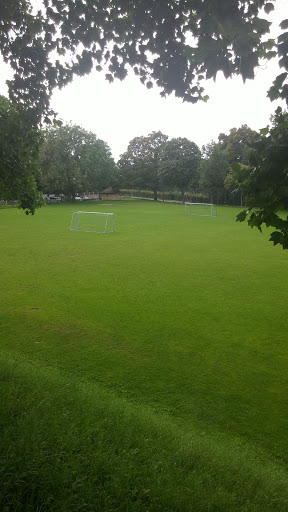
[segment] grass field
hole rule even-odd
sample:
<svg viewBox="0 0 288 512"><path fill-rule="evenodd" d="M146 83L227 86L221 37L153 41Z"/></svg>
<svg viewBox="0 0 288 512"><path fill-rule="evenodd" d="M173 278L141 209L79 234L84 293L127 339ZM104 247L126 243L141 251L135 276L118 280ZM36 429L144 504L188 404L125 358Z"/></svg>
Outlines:
<svg viewBox="0 0 288 512"><path fill-rule="evenodd" d="M239 210L228 207L217 207L217 218L184 216L184 205L149 201L122 200L108 204L101 202L49 205L30 217L13 208L0 210L1 268L1 410L0 509L6 512L39 511L78 512L82 511L217 512L288 511L288 441L287 253L269 243L267 231L262 234L234 221ZM69 230L72 212L78 210L114 212L115 232L108 234L83 233Z"/></svg>

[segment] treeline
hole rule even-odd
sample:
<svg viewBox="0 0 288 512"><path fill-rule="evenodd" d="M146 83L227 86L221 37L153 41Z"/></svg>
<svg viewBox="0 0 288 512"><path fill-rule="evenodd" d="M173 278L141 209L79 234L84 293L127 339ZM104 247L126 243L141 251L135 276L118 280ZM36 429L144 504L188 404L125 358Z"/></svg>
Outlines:
<svg viewBox="0 0 288 512"><path fill-rule="evenodd" d="M242 204L243 187L242 189L243 175L248 172L249 157L253 143L259 139L259 134L251 129L246 124L241 127L231 129L228 135L220 133L217 143L213 141L200 149L195 143L185 138L173 138L169 140L167 135L160 132L152 132L148 136L138 137L131 140L125 153L121 155L117 164L119 177L122 188L133 190L134 195L141 194L143 198L150 191L156 201L161 190L161 198L165 197L170 199L185 200L199 200L230 204Z"/></svg>
<svg viewBox="0 0 288 512"><path fill-rule="evenodd" d="M53 126L43 130L34 129L29 132L24 130L25 120L24 113L17 109L4 97L0 95L0 199L13 200L18 199L21 207L32 213L41 203L43 193L63 195L70 201L78 194L97 193L110 186L114 191L129 190L132 194L144 197L181 200L211 202L229 204L241 204L254 194L255 190L250 185L253 180L253 168L259 167L259 179L262 179L267 159L263 160L265 150L272 163L275 153L275 172L270 179L267 167L267 184L261 185L262 181L257 184L257 189L273 187L275 198L286 187L286 153L287 113L279 111L272 120L271 129L259 134L246 125L231 129L228 134L220 133L218 139L200 148L194 142L184 138L169 138L165 133L154 131L148 135L133 138L129 143L127 149L120 157L118 162L114 162L109 145L94 134L77 125L66 124ZM260 205L262 194L254 204ZM268 148L274 148L271 156Z"/></svg>
<svg viewBox="0 0 288 512"><path fill-rule="evenodd" d="M43 132L43 140L39 155L40 172L38 178L39 189L46 193L62 194L69 200L79 194L96 193L108 187L131 195L159 199L202 201L230 204L240 204L242 191L240 184L239 168L242 174L247 172L251 146L258 137L257 133L245 125L238 129L233 128L228 135L220 134L217 142L212 142L200 149L195 143L185 138L173 138L169 140L168 136L159 131L154 131L146 136L136 137L130 141L126 152L122 154L118 162L113 161L109 146L94 134L76 125L64 125L51 128ZM238 164L237 172L233 164Z"/></svg>

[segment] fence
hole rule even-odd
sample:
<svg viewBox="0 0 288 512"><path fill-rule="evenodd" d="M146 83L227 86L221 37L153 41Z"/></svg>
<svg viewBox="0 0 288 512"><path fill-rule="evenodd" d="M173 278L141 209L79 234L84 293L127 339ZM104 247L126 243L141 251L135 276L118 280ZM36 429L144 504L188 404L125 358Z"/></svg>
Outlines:
<svg viewBox="0 0 288 512"><path fill-rule="evenodd" d="M221 205L243 206L243 194L239 191L230 192L223 188L213 188L207 189L195 188L184 193L184 202L196 202L211 203ZM120 191L121 197L130 197L154 200L154 192L150 190L134 189L124 189ZM168 201L183 202L183 198L180 191L176 190L177 191L158 191L158 201Z"/></svg>

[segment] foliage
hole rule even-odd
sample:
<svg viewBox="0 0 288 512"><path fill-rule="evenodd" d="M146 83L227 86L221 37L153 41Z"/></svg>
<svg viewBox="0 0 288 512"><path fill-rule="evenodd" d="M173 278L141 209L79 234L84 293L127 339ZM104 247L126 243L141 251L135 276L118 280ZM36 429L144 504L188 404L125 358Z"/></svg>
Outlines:
<svg viewBox="0 0 288 512"><path fill-rule="evenodd" d="M242 191L243 193L243 188L249 175L249 166L236 162L232 162L234 163L230 164L229 171L224 181L224 187L228 190L232 192L236 192Z"/></svg>
<svg viewBox="0 0 288 512"><path fill-rule="evenodd" d="M98 192L112 184L115 177L115 167L109 148L105 142L97 138L96 135L76 125L62 125L64 126L51 128L46 131L44 143L40 155L40 160L42 175L41 183L45 192L52 193L64 193L69 199L73 199L77 193L84 192Z"/></svg>
<svg viewBox="0 0 288 512"><path fill-rule="evenodd" d="M182 195L182 200L184 201L185 190L188 190L189 186L196 185L198 176L197 173L198 166L200 159L201 153L197 145L186 138L174 138L164 144L161 156L161 163L159 173L163 184L168 186L173 189L175 187L181 191Z"/></svg>
<svg viewBox="0 0 288 512"><path fill-rule="evenodd" d="M224 187L231 192L239 192L243 195L243 187L248 171L249 158L252 151L252 144L259 139L259 134L246 125L243 125L239 128L231 128L228 135L222 133L218 136L219 146L226 154L229 164L229 171L224 180Z"/></svg>
<svg viewBox="0 0 288 512"><path fill-rule="evenodd" d="M229 163L237 162L246 165L249 163L249 155L251 151L251 145L259 138L259 134L246 125L243 125L239 128L231 128L228 135L221 133L218 137L219 147L226 152Z"/></svg>
<svg viewBox="0 0 288 512"><path fill-rule="evenodd" d="M168 136L159 131L153 131L145 137L145 136L136 137L130 141L126 152L121 155L118 164L120 174L121 172L123 186L137 186L140 188L150 188L154 193L154 200L157 200L157 192L159 189L160 177L159 173L162 150L168 138Z"/></svg>
<svg viewBox="0 0 288 512"><path fill-rule="evenodd" d="M95 67L98 71L105 69L107 80L122 79L127 75L128 69L132 68L143 84L150 88L156 83L162 90L162 95L173 93L186 101L195 102L208 99L203 95L202 80L215 77L220 70L226 78L234 74L242 76L244 81L254 77L254 70L262 57L271 58L278 54L284 72L275 81L269 96L287 98L287 31L287 20L283 21L281 27L282 32L276 44L273 40L264 41L262 36L269 32L269 22L261 17L260 11L263 7L267 15L274 9L273 1L267 0L237 2L230 0L223 2L193 0L157 2L150 0L136 2L124 0L76 0L45 0L38 13L32 9L30 0L1 0L0 50L5 60L10 63L15 72L14 79L9 83L10 97L32 107L37 119L44 113L49 117L49 99L55 86L61 87L71 81L74 75L85 75Z"/></svg>
<svg viewBox="0 0 288 512"><path fill-rule="evenodd" d="M286 219L276 213L288 208L288 112L283 112L279 107L275 114L272 125L269 130L267 135L262 137L261 140L254 145L254 151L250 159L251 166L249 175L245 182L245 189L246 203L248 208L237 216L238 221L248 220L248 224L252 227L256 226L261 231L262 223L269 227L273 227L277 229L272 233L270 239L275 245L280 244L284 249L288 249L288 216Z"/></svg>
<svg viewBox="0 0 288 512"><path fill-rule="evenodd" d="M199 168L199 183L201 187L215 188L224 186L224 181L229 171L229 165L227 156L225 152L221 149L220 145L214 142L210 142L207 146L203 148L203 157L200 163Z"/></svg>
<svg viewBox="0 0 288 512"><path fill-rule="evenodd" d="M31 128L29 116L20 106L18 108L4 97L0 95L0 199L9 200L18 200L20 208L24 209L26 214L34 214L35 210L43 204L42 195L38 190L37 184L35 179L38 174L38 154L41 141L41 133L35 128Z"/></svg>

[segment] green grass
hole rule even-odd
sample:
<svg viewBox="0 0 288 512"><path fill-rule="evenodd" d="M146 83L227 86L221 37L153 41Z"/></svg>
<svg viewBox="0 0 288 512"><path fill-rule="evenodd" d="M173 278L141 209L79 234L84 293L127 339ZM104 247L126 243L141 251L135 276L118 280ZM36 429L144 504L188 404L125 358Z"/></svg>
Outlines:
<svg viewBox="0 0 288 512"><path fill-rule="evenodd" d="M3 366L3 427L5 432L2 456L3 473L11 476L2 495L3 510L114 511L273 511L287 510L287 383L287 253L268 242L268 233L261 234L235 221L237 209L218 207L218 218L185 217L183 205L127 200L107 205L100 203L82 203L80 209L115 212L115 232L109 235L69 231L72 214L80 205L63 204L47 206L29 218L16 209L0 210L2 258L1 298L1 347ZM12 456L5 454L6 445L12 446Z"/></svg>

